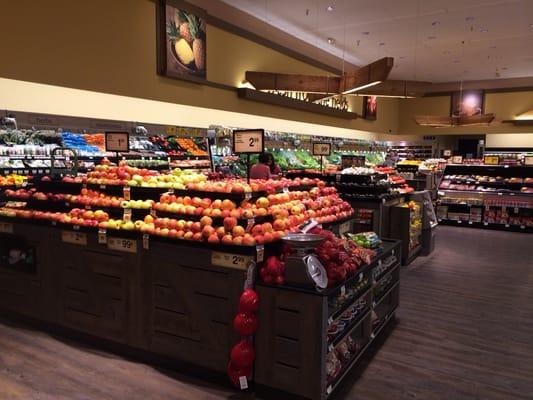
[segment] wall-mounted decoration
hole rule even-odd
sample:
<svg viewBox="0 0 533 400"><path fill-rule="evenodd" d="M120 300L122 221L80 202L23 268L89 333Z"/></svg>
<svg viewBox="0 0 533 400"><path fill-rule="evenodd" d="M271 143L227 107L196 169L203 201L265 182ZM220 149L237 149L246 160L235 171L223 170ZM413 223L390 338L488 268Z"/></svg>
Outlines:
<svg viewBox="0 0 533 400"><path fill-rule="evenodd" d="M206 80L207 37L206 32L205 11L178 0L158 0L157 7L157 40L158 62L158 73L169 77L202 82Z"/></svg>
<svg viewBox="0 0 533 400"><path fill-rule="evenodd" d="M363 97L363 117L368 120L376 120L377 116L377 97L375 96L367 96Z"/></svg>
<svg viewBox="0 0 533 400"><path fill-rule="evenodd" d="M469 117L478 115L482 115L484 112L483 108L484 106L484 92L481 90L470 90L472 91L453 92L451 98L451 117Z"/></svg>

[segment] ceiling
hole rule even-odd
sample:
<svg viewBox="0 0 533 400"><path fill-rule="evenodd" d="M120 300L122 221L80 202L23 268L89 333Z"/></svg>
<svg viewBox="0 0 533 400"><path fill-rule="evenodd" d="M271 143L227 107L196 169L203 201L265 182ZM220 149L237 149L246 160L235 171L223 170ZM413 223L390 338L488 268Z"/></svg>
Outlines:
<svg viewBox="0 0 533 400"><path fill-rule="evenodd" d="M395 65L389 77L395 79L439 82L524 77L533 77L533 0L290 0L222 0L227 4L251 15L301 40L357 65L365 65L385 56L394 57Z"/></svg>

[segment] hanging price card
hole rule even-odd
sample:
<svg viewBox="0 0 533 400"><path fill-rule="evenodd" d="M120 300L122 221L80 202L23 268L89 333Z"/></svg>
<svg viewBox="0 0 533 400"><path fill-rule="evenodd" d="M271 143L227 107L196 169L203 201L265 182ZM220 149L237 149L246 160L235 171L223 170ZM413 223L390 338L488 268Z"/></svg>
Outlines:
<svg viewBox="0 0 533 400"><path fill-rule="evenodd" d="M0 222L0 233L7 233L11 234L14 232L14 228L13 224L10 223Z"/></svg>
<svg viewBox="0 0 533 400"><path fill-rule="evenodd" d="M108 237L107 244L108 249L113 250L132 253L137 253L137 241L132 239L128 239L112 237Z"/></svg>
<svg viewBox="0 0 533 400"><path fill-rule="evenodd" d="M211 264L217 266L225 267L230 268L242 270L246 270L248 265L251 261L251 257L243 255L227 253L219 252L212 252L211 257Z"/></svg>
<svg viewBox="0 0 533 400"><path fill-rule="evenodd" d="M84 233L77 232L71 231L62 231L61 234L61 240L66 243L74 244L83 246L87 245L87 235Z"/></svg>
<svg viewBox="0 0 533 400"><path fill-rule="evenodd" d="M244 153L252 154L255 153L262 153L264 150L264 129L257 129L253 130L233 130L233 152L237 154Z"/></svg>

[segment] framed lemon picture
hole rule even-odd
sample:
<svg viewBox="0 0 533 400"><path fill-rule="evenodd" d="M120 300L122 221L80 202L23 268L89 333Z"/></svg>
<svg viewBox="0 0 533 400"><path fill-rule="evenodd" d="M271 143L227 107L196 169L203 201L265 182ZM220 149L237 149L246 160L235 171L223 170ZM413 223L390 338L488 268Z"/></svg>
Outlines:
<svg viewBox="0 0 533 400"><path fill-rule="evenodd" d="M157 0L157 38L158 60L158 73L165 76L201 82L206 80L207 37L206 32L206 12L181 0Z"/></svg>

